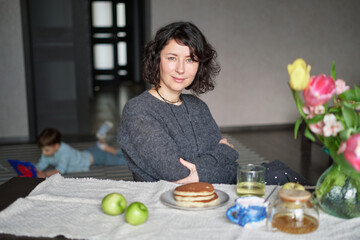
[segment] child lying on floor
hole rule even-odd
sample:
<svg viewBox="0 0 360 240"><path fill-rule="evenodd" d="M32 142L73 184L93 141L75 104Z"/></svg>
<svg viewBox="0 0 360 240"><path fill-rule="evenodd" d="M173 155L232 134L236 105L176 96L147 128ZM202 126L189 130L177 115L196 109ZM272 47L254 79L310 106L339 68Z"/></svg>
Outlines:
<svg viewBox="0 0 360 240"><path fill-rule="evenodd" d="M38 140L38 144L42 152L42 155L39 161L36 165L37 173L37 177L42 178L48 177L57 173L66 174L64 173L89 171L91 165L101 165L105 166L124 165L126 164L122 152L106 144L105 139L106 133L113 125L109 122L105 122L99 130L97 134L98 140L97 145L84 151L80 151L73 148L67 144L61 141L61 134L57 129L49 128L44 129L40 135ZM53 166L56 169L44 171L49 165Z"/></svg>

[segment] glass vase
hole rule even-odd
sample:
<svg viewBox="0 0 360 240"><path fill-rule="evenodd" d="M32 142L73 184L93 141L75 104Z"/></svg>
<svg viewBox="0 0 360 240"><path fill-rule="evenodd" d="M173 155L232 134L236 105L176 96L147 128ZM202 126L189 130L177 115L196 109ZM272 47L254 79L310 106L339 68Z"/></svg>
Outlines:
<svg viewBox="0 0 360 240"><path fill-rule="evenodd" d="M353 171L344 171L340 166L335 163L333 163L320 177L317 182L316 187L316 193L317 201L322 210L331 215L336 217L349 219L348 218L360 217L360 173Z"/></svg>

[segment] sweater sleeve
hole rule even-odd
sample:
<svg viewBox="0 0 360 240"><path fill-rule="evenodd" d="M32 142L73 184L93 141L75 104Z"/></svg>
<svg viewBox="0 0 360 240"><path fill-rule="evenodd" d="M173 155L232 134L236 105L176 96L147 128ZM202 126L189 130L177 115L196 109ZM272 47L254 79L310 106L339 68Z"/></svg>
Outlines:
<svg viewBox="0 0 360 240"><path fill-rule="evenodd" d="M199 176L199 181L205 182L216 183L222 183L233 184L236 182L236 178L237 162L238 155L237 151L228 146L224 144L217 144L214 149L201 155L197 157L196 161L196 165Z"/></svg>
<svg viewBox="0 0 360 240"><path fill-rule="evenodd" d="M204 102L199 99L192 96L188 96L194 101L189 101L188 106L194 120L196 134L202 144L207 144L207 146L203 146L198 156L194 160L199 175L200 181L215 183L225 183L232 184L236 182L237 165L238 153L236 150L225 144L221 144L218 142L222 139L221 132L208 107Z"/></svg>

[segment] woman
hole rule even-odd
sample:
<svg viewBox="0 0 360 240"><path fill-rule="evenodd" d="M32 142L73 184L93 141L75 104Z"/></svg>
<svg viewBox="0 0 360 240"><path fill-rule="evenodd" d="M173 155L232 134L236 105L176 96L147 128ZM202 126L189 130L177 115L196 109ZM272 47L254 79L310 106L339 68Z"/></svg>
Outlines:
<svg viewBox="0 0 360 240"><path fill-rule="evenodd" d="M188 22L175 22L160 29L156 34L155 38L146 45L145 50L143 78L154 86L151 89L132 99L125 105L118 135L118 139L129 167L133 174L135 180L150 181L164 180L185 183L200 181L214 183L235 183L238 154L227 140L221 137L221 133L206 104L195 96L214 89L214 79L220 69L216 61L216 52L209 44L204 36L196 26ZM195 95L181 93L184 89L189 90Z"/></svg>

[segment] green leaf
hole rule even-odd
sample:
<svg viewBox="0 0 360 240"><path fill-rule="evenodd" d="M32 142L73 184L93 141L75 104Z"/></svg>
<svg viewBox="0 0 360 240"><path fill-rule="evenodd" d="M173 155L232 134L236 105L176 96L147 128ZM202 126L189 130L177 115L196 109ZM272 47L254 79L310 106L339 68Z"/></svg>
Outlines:
<svg viewBox="0 0 360 240"><path fill-rule="evenodd" d="M339 154L337 154L337 150L335 151L330 151L330 153L331 157L341 170L344 171L350 172L354 171L354 170L350 164L347 161L344 157L344 155L343 153Z"/></svg>
<svg viewBox="0 0 360 240"><path fill-rule="evenodd" d="M355 85L354 88L355 89L350 89L346 91L339 95L339 96L342 100L349 101L354 101L359 102L360 100L360 88Z"/></svg>
<svg viewBox="0 0 360 240"><path fill-rule="evenodd" d="M323 199L324 196L328 194L333 186L336 179L341 178L339 179L344 179L343 184L345 183L345 179L343 177L339 177L339 175L343 175L341 171L339 171L340 167L338 165L334 164L333 166L328 169L324 179L323 180L322 184L318 187L316 189L316 196L321 199ZM336 182L338 183L336 184L341 184L341 180Z"/></svg>
<svg viewBox="0 0 360 240"><path fill-rule="evenodd" d="M347 128L357 128L358 121L358 117L356 112L350 107L345 103L344 103L341 108L345 123Z"/></svg>
<svg viewBox="0 0 360 240"><path fill-rule="evenodd" d="M336 75L335 65L335 61L332 62L331 75L334 81L336 81L337 80Z"/></svg>
<svg viewBox="0 0 360 240"><path fill-rule="evenodd" d="M316 115L312 118L307 120L307 124L314 124L323 120L324 116L323 114L319 114L321 115Z"/></svg>
<svg viewBox="0 0 360 240"><path fill-rule="evenodd" d="M300 97L299 98L299 94L298 91L291 89L293 94L293 96L296 106L298 110L298 111L303 118L306 118L306 116L302 109L303 103Z"/></svg>
<svg viewBox="0 0 360 240"><path fill-rule="evenodd" d="M294 132L294 139L297 139L298 132L300 127L303 120L301 117L297 119L295 123Z"/></svg>
<svg viewBox="0 0 360 240"><path fill-rule="evenodd" d="M314 142L316 140L314 136L312 134L308 127L305 129L304 136L306 137L312 141Z"/></svg>
<svg viewBox="0 0 360 240"><path fill-rule="evenodd" d="M339 143L336 139L336 137L331 136L324 138L324 144L326 147L326 148L331 152L329 153L334 152L336 153L338 149L339 145L340 147L340 141Z"/></svg>
<svg viewBox="0 0 360 240"><path fill-rule="evenodd" d="M342 131L341 131L339 135L342 141L346 141L354 131L354 130L353 128L350 128L346 129Z"/></svg>
<svg viewBox="0 0 360 240"><path fill-rule="evenodd" d="M355 85L354 84L354 88L356 100L354 101L360 101L360 88Z"/></svg>
<svg viewBox="0 0 360 240"><path fill-rule="evenodd" d="M339 98L346 101L354 101L353 99L357 98L356 97L355 90L351 89L348 90L344 92L339 95Z"/></svg>
<svg viewBox="0 0 360 240"><path fill-rule="evenodd" d="M353 104L352 104L348 102L344 102L342 103L344 107L345 105L347 108L354 109L354 108Z"/></svg>
<svg viewBox="0 0 360 240"><path fill-rule="evenodd" d="M336 113L334 114L339 113L341 112L341 109L338 107L334 107L329 109L329 113Z"/></svg>

